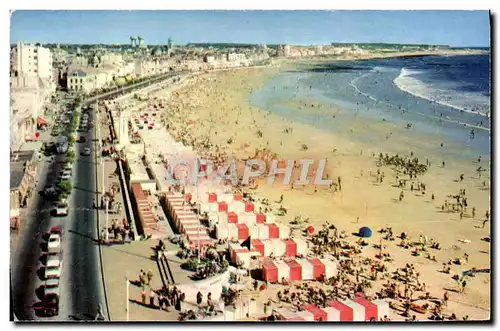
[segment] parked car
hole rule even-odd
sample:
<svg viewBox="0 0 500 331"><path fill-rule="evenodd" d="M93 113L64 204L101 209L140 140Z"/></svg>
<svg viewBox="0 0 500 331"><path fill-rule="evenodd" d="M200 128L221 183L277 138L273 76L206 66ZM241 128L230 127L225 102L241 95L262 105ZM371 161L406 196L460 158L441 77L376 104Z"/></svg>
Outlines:
<svg viewBox="0 0 500 331"><path fill-rule="evenodd" d="M86 138L84 136L80 136L78 140L79 143L85 143L86 142Z"/></svg>
<svg viewBox="0 0 500 331"><path fill-rule="evenodd" d="M43 313L45 317L50 317L58 315L59 309L59 305L60 289L58 280L56 278L57 282L57 286L46 286L44 296L42 300L43 308ZM49 280L46 282L53 281L54 280ZM53 282L48 284L55 284Z"/></svg>
<svg viewBox="0 0 500 331"><path fill-rule="evenodd" d="M49 234L55 234L60 236L58 237L62 237L63 235L63 231L60 227L56 226L53 226L50 230Z"/></svg>
<svg viewBox="0 0 500 331"><path fill-rule="evenodd" d="M66 170L64 171L63 172L59 177L59 181L61 181L70 180L71 178L71 172L70 172Z"/></svg>
<svg viewBox="0 0 500 331"><path fill-rule="evenodd" d="M64 170L72 170L72 168L73 164L70 162L66 162L63 167Z"/></svg>
<svg viewBox="0 0 500 331"><path fill-rule="evenodd" d="M84 148L81 154L85 156L90 156L91 153L90 148Z"/></svg>
<svg viewBox="0 0 500 331"><path fill-rule="evenodd" d="M61 237L59 234L55 233L51 233L48 240L48 251L49 253L53 251L58 251L60 250L61 242Z"/></svg>
<svg viewBox="0 0 500 331"><path fill-rule="evenodd" d="M69 211L68 210L68 205L69 204L60 202L60 203L57 204L55 210L55 216L67 216Z"/></svg>
<svg viewBox="0 0 500 331"><path fill-rule="evenodd" d="M54 256L52 256L48 258L45 270L45 279L49 279L60 278L62 263L62 262L59 258L59 257L52 255Z"/></svg>
<svg viewBox="0 0 500 331"><path fill-rule="evenodd" d="M70 169L63 169L60 173L61 177L63 175L67 175L71 176L72 174L72 170Z"/></svg>
<svg viewBox="0 0 500 331"><path fill-rule="evenodd" d="M56 187L52 186L46 186L42 192L42 195L47 199L53 200L57 199L59 192L59 191Z"/></svg>

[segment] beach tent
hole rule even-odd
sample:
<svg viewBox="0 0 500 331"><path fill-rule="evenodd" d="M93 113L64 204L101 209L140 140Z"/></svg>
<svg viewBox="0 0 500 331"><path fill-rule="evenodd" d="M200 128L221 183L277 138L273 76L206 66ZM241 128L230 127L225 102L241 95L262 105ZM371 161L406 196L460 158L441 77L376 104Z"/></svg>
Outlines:
<svg viewBox="0 0 500 331"><path fill-rule="evenodd" d="M302 268L300 264L294 260L288 260L290 261L286 261L290 269L290 281L293 281L302 280Z"/></svg>
<svg viewBox="0 0 500 331"><path fill-rule="evenodd" d="M292 240L296 243L297 249L297 255L307 255L309 252L308 246L306 241L300 238L295 238Z"/></svg>
<svg viewBox="0 0 500 331"><path fill-rule="evenodd" d="M314 320L317 321L327 321L328 317L327 313L321 309L316 306L312 304L309 304L304 306L301 308L310 312L314 315Z"/></svg>
<svg viewBox="0 0 500 331"><path fill-rule="evenodd" d="M348 306L352 309L353 313L353 321L357 322L361 322L365 321L365 307L362 305L352 300L348 299L342 301L342 303Z"/></svg>
<svg viewBox="0 0 500 331"><path fill-rule="evenodd" d="M361 227L358 234L359 236L364 238L368 238L372 236L372 230L368 227Z"/></svg>
<svg viewBox="0 0 500 331"><path fill-rule="evenodd" d="M355 298L354 297L353 301L363 306L365 310L365 321L369 321L373 318L378 321L377 306L378 305L376 305L365 298L360 296L359 296Z"/></svg>
<svg viewBox="0 0 500 331"><path fill-rule="evenodd" d="M264 252L263 256L266 257L271 256L269 255L274 254L274 246L272 241L270 240L262 240L264 247Z"/></svg>
<svg viewBox="0 0 500 331"><path fill-rule="evenodd" d="M336 322L340 321L340 311L337 309L333 307L327 307L322 309L327 315L327 321L332 321Z"/></svg>
<svg viewBox="0 0 500 331"><path fill-rule="evenodd" d="M279 238L282 239L287 239L289 238L290 230L288 226L284 224L280 224L278 225L279 231Z"/></svg>
<svg viewBox="0 0 500 331"><path fill-rule="evenodd" d="M259 224L258 227L259 234L258 239L264 240L269 239L269 229L267 225L268 224Z"/></svg>
<svg viewBox="0 0 500 331"><path fill-rule="evenodd" d="M244 240L248 238L249 236L249 229L247 225L245 224L236 224L236 226L238 229L238 240Z"/></svg>
<svg viewBox="0 0 500 331"><path fill-rule="evenodd" d="M248 212L246 213L242 213L244 214L246 219L246 223L249 225L253 225L257 224L256 218L256 214L252 212Z"/></svg>
<svg viewBox="0 0 500 331"><path fill-rule="evenodd" d="M237 213L238 221L238 223L243 224L247 224L249 223L249 219L247 215L247 213L243 212L239 212L241 213Z"/></svg>
<svg viewBox="0 0 500 331"><path fill-rule="evenodd" d="M225 212L222 212L218 213L218 224L228 224L228 214Z"/></svg>
<svg viewBox="0 0 500 331"><path fill-rule="evenodd" d="M230 223L238 223L238 217L236 213L232 212L228 212L227 215L227 222Z"/></svg>
<svg viewBox="0 0 500 331"><path fill-rule="evenodd" d="M268 224L269 234L268 234L270 239L275 239L279 238L279 227L275 224Z"/></svg>
<svg viewBox="0 0 500 331"><path fill-rule="evenodd" d="M239 230L236 223L228 223L228 239L231 240L239 240Z"/></svg>
<svg viewBox="0 0 500 331"><path fill-rule="evenodd" d="M259 239L252 239L251 242L251 250L259 252L262 255L260 256L265 256L264 253L264 243Z"/></svg>
<svg viewBox="0 0 500 331"><path fill-rule="evenodd" d="M337 309L339 312L339 318L341 322L349 321L353 321L353 312L352 308L339 301L333 301L328 304L328 305L333 308Z"/></svg>
<svg viewBox="0 0 500 331"><path fill-rule="evenodd" d="M320 278L321 276L325 274L325 265L317 258L307 260L312 264L313 268L313 276L314 280L316 280Z"/></svg>
<svg viewBox="0 0 500 331"><path fill-rule="evenodd" d="M284 240L284 241L286 245L286 255L291 257L295 257L297 254L297 245L294 241L290 239L289 239Z"/></svg>
<svg viewBox="0 0 500 331"><path fill-rule="evenodd" d="M262 277L264 281L267 281L272 283L276 283L278 279L278 269L277 267L272 260L266 258L263 262L262 269Z"/></svg>
<svg viewBox="0 0 500 331"><path fill-rule="evenodd" d="M261 224L266 222L266 216L264 214L260 213L259 213L257 214L256 215L256 222L257 224Z"/></svg>
<svg viewBox="0 0 500 331"><path fill-rule="evenodd" d="M245 201L244 210L246 212L253 212L254 210L254 204L252 202L248 201L246 203Z"/></svg>
<svg viewBox="0 0 500 331"><path fill-rule="evenodd" d="M227 209L228 207L226 202L217 202L218 206L218 211L220 212L227 211Z"/></svg>
<svg viewBox="0 0 500 331"><path fill-rule="evenodd" d="M274 256L279 257L284 256L286 253L286 243L283 241L279 239L273 239L269 240L271 241L273 249Z"/></svg>
<svg viewBox="0 0 500 331"><path fill-rule="evenodd" d="M270 212L266 213L265 212L266 222L267 223L274 223L276 219L276 215L274 213Z"/></svg>
<svg viewBox="0 0 500 331"><path fill-rule="evenodd" d="M287 263L286 263L283 261L275 261L274 263L276 266L278 270L278 279L280 282L283 278L287 281L290 277L290 268Z"/></svg>
<svg viewBox="0 0 500 331"><path fill-rule="evenodd" d="M302 280L313 280L314 278L314 266L306 259L296 259L297 260L295 261L301 265L301 274Z"/></svg>
<svg viewBox="0 0 500 331"><path fill-rule="evenodd" d="M259 238L258 233L258 227L255 225L248 225L249 229L250 236L254 238Z"/></svg>

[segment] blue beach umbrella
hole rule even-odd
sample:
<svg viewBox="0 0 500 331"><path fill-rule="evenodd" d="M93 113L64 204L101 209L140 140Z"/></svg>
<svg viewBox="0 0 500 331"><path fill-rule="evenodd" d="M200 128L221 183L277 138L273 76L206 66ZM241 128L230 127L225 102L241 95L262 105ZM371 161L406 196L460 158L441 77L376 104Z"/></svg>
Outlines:
<svg viewBox="0 0 500 331"><path fill-rule="evenodd" d="M359 236L364 238L368 238L372 236L372 230L368 227L361 227L359 230Z"/></svg>

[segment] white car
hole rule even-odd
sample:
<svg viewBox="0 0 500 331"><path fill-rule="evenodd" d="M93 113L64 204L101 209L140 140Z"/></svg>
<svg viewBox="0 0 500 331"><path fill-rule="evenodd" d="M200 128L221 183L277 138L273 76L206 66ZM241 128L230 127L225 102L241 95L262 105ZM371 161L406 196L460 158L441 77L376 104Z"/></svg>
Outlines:
<svg viewBox="0 0 500 331"><path fill-rule="evenodd" d="M89 156L90 156L91 153L90 148L84 148L82 152L82 155Z"/></svg>
<svg viewBox="0 0 500 331"><path fill-rule="evenodd" d="M44 289L45 295L52 293L54 293L58 295L59 297L59 279L57 278L50 278L45 281L45 284Z"/></svg>
<svg viewBox="0 0 500 331"><path fill-rule="evenodd" d="M63 169L60 174L61 175L67 175L71 176L72 173L71 169Z"/></svg>
<svg viewBox="0 0 500 331"><path fill-rule="evenodd" d="M66 162L63 167L63 170L67 170L71 171L72 169L73 164L70 162Z"/></svg>
<svg viewBox="0 0 500 331"><path fill-rule="evenodd" d="M45 279L49 279L60 278L62 263L62 261L57 258L49 258L45 269Z"/></svg>
<svg viewBox="0 0 500 331"><path fill-rule="evenodd" d="M62 122L64 123L62 124L69 124L70 122L70 121L67 117L65 118L64 118Z"/></svg>
<svg viewBox="0 0 500 331"><path fill-rule="evenodd" d="M49 253L55 251L60 251L61 245L61 237L60 235L56 233L51 233L48 240L48 251Z"/></svg>
<svg viewBox="0 0 500 331"><path fill-rule="evenodd" d="M56 216L67 216L68 214L68 204L66 203L58 203L55 210L56 210Z"/></svg>
<svg viewBox="0 0 500 331"><path fill-rule="evenodd" d="M65 172L64 172L59 176L59 180L63 181L71 179L71 173Z"/></svg>

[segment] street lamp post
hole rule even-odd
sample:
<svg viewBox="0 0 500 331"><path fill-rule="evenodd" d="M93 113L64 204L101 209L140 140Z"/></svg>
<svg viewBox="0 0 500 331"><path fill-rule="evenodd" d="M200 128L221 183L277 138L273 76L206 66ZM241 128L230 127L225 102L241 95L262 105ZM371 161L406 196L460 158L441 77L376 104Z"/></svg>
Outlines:
<svg viewBox="0 0 500 331"><path fill-rule="evenodd" d="M130 298L129 287L130 283L127 277L126 280L126 321L129 321L130 305L130 301L129 296Z"/></svg>

